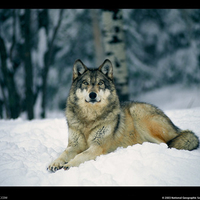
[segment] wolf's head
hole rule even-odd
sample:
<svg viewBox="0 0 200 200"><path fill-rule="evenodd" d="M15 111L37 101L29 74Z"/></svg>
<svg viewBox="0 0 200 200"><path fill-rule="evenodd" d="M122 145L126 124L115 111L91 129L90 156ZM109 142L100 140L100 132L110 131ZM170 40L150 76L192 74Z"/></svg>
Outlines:
<svg viewBox="0 0 200 200"><path fill-rule="evenodd" d="M117 96L114 83L113 82L113 70L112 63L107 59L96 69L91 69L86 67L81 60L77 60L74 64L73 69L73 80L70 92L68 99L68 104L67 106L72 108L75 113L75 109L83 115L88 115L88 113L94 113L98 116L103 114L104 110L108 110L112 109L119 104L118 96Z"/></svg>
<svg viewBox="0 0 200 200"><path fill-rule="evenodd" d="M90 69L85 66L81 60L77 60L74 65L73 70L73 85L76 85L76 96L80 99L86 103L94 104L98 103L102 103L111 93L112 92L110 91L114 89L113 78L113 69L112 64L107 58L103 63L98 69Z"/></svg>

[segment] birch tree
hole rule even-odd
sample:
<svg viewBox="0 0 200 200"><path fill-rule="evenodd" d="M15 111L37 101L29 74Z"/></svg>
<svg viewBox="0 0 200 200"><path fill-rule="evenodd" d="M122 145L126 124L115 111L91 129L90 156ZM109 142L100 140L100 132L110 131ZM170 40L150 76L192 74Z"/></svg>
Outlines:
<svg viewBox="0 0 200 200"><path fill-rule="evenodd" d="M108 59L112 62L114 70L114 79L116 87L117 92L119 96L120 101L125 101L129 99L128 78L128 71L126 63L125 46L123 27L123 18L122 11L121 9L107 10L103 9L102 12L103 34L103 39L105 54L107 59Z"/></svg>
<svg viewBox="0 0 200 200"><path fill-rule="evenodd" d="M99 14L99 10L95 9L90 9L90 12L92 20L92 24L94 40L95 54L95 59L96 63L95 61L96 66L98 66L103 62L104 56L104 52L102 38L101 33L100 22L100 18L98 14Z"/></svg>

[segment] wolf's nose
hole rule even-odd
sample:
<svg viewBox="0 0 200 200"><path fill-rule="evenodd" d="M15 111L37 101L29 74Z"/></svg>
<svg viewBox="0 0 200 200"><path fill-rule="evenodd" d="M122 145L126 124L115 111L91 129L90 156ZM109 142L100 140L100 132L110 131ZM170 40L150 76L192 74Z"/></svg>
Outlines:
<svg viewBox="0 0 200 200"><path fill-rule="evenodd" d="M95 92L91 92L89 95L89 97L93 100L96 98L97 94Z"/></svg>

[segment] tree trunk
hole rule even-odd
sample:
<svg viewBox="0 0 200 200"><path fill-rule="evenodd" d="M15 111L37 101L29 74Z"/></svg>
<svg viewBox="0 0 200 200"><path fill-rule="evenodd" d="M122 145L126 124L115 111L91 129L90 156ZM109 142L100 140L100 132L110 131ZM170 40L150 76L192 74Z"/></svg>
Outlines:
<svg viewBox="0 0 200 200"><path fill-rule="evenodd" d="M126 63L125 46L124 38L123 25L123 21L122 10L120 9L116 9L112 10L102 10L103 33L103 37L104 47L106 58L107 58L112 62L114 70L114 79L117 92L119 96L120 101L125 101L129 100L128 78L128 71Z"/></svg>
<svg viewBox="0 0 200 200"><path fill-rule="evenodd" d="M42 107L41 117L44 118L46 117L46 96L47 84L47 80L49 69L51 63L52 57L53 48L55 39L62 21L63 11L65 10L61 9L59 14L59 18L57 24L54 29L52 38L51 39L48 43L48 49L44 56L44 65L45 65L43 70L42 77L42 103L41 107ZM48 31L47 32L48 34Z"/></svg>
<svg viewBox="0 0 200 200"><path fill-rule="evenodd" d="M8 82L9 83L8 79L7 78L7 65L6 61L7 59L7 55L5 45L3 38L2 39L0 35L0 48L1 64L1 74L3 75L0 80L1 88L3 96L3 101L5 106L6 116L8 118L10 118L10 112L7 98L4 89L5 91L5 84L6 86Z"/></svg>
<svg viewBox="0 0 200 200"><path fill-rule="evenodd" d="M31 10L29 9L25 9L25 20L24 33L25 38L24 49L24 59L25 77L25 84L26 90L25 95L26 93L25 105L28 117L29 121L30 120L34 118L34 103L33 84L33 72L31 54L31 36L30 25L31 21L30 18L31 14Z"/></svg>
<svg viewBox="0 0 200 200"><path fill-rule="evenodd" d="M7 118L11 118L15 119L15 118L19 117L20 111L20 99L16 89L16 85L14 79L14 71L9 71L7 65L7 61L8 55L7 57L6 47L3 38L0 37L0 46L1 64L1 72L3 76L1 80L0 81L4 102ZM6 96L6 92L3 90L7 89L8 93L7 98Z"/></svg>
<svg viewBox="0 0 200 200"><path fill-rule="evenodd" d="M95 9L91 9L90 12L92 20L92 24L94 39L95 55L95 62L96 66L99 66L104 60L104 52L102 38L101 34L100 25L99 21L100 21L97 10Z"/></svg>

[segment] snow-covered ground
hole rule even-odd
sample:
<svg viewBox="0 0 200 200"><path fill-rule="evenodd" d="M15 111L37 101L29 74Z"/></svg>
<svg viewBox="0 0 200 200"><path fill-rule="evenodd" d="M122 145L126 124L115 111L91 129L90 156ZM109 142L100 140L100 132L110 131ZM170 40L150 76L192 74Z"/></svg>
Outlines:
<svg viewBox="0 0 200 200"><path fill-rule="evenodd" d="M74 167L66 171L62 169L55 173L51 173L46 170L48 164L58 156L64 149L67 145L67 141L68 135L67 130L67 126L65 118L55 118L51 119L46 119L42 120L38 119L29 121L23 119L11 120L0 120L0 186L24 185L28 186L53 185L121 185L142 186L146 185L169 186L200 186L200 148L193 151L189 151L172 149L168 149L166 144L160 144L160 145L149 143L138 144L127 148L118 148L115 152L97 157L96 161L93 160L85 162L78 167ZM182 129L190 129L194 131L200 139L200 105L196 104L196 98L192 105L198 105L189 109L176 109L164 111L171 118L174 123Z"/></svg>

